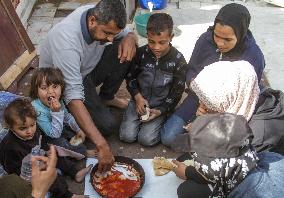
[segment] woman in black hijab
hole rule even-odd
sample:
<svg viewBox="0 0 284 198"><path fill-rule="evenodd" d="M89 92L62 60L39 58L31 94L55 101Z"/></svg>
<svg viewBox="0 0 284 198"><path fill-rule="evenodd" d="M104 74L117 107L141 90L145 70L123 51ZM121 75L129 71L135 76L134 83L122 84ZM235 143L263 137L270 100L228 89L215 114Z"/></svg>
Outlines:
<svg viewBox="0 0 284 198"><path fill-rule="evenodd" d="M187 78L186 80L188 84L195 78L204 67L218 61L229 61L244 60L249 62L254 68L258 78L258 82L260 82L265 64L264 55L256 43L254 38L249 28L251 18L248 9L240 4L232 3L226 5L220 9L214 21L214 25L208 28L208 30L200 36L196 43L191 57L189 63L189 69L187 73ZM185 132L183 127L188 122L190 122L194 119L199 103L197 96L190 90L187 97L175 112L171 115L162 128L161 133L161 140L164 145L169 146L172 144L176 136L177 135ZM208 79L208 83L210 83L210 79Z"/></svg>

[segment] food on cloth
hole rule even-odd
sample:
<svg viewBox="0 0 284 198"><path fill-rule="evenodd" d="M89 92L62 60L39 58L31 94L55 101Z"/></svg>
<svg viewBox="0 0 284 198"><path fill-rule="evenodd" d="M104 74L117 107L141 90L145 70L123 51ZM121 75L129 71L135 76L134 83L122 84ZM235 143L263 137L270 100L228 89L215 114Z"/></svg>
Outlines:
<svg viewBox="0 0 284 198"><path fill-rule="evenodd" d="M132 165L130 165L123 163L119 162L115 162L110 171L108 171L103 173L95 172L94 176L93 177L93 185L96 191L104 197L111 198L128 198L134 196L140 189L141 182L140 181L140 176L138 172L134 169Z"/></svg>
<svg viewBox="0 0 284 198"><path fill-rule="evenodd" d="M166 174L171 171L177 166L170 161L163 157L155 157L152 162L155 175L157 176L161 176Z"/></svg>

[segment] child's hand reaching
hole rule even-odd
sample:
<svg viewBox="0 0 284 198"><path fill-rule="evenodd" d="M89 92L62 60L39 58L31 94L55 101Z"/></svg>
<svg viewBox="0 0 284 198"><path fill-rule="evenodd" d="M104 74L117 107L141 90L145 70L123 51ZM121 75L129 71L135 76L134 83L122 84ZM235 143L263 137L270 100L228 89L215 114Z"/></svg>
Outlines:
<svg viewBox="0 0 284 198"><path fill-rule="evenodd" d="M76 137L77 135L77 137L82 139L82 142L84 142L86 137L85 133L81 130L77 133Z"/></svg>
<svg viewBox="0 0 284 198"><path fill-rule="evenodd" d="M51 111L56 112L60 111L61 107L61 105L59 101L59 100L54 97L49 97L48 99Z"/></svg>
<svg viewBox="0 0 284 198"><path fill-rule="evenodd" d="M187 179L185 173L186 168L187 166L183 163L176 160L172 160L172 162L176 165L178 166L173 170L175 172L176 176L184 180L185 180Z"/></svg>

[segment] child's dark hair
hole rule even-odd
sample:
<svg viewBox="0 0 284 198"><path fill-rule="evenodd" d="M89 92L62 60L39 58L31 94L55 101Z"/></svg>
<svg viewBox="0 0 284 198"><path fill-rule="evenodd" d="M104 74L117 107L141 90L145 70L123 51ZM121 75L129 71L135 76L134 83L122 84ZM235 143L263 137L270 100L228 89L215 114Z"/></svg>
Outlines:
<svg viewBox="0 0 284 198"><path fill-rule="evenodd" d="M152 14L149 19L147 25L147 33L150 32L154 33L158 35L160 35L161 32L168 30L170 36L172 35L173 29L173 22L172 18L169 14L163 13L154 13L156 14Z"/></svg>
<svg viewBox="0 0 284 198"><path fill-rule="evenodd" d="M29 99L25 98L18 98L13 101L5 108L4 113L4 120L5 126L9 128L10 130L13 126L15 121L15 118L19 118L24 124L26 122L26 118L28 117L36 120L37 118L37 114Z"/></svg>
<svg viewBox="0 0 284 198"><path fill-rule="evenodd" d="M60 69L58 68L46 67L48 68L39 68L34 72L32 77L31 80L31 85L30 96L33 100L34 99L38 98L38 87L40 87L44 80L45 79L47 86L54 84L56 85L60 85L63 94L65 86L64 79L64 77Z"/></svg>

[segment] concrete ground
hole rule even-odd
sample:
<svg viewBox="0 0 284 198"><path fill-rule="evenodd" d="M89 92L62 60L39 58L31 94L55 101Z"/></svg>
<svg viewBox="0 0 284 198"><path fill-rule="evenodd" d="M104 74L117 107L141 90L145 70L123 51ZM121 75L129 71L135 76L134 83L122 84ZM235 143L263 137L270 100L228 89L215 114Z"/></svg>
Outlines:
<svg viewBox="0 0 284 198"><path fill-rule="evenodd" d="M284 60L283 52L281 48L284 44L284 9L279 7L275 7L262 1L249 1L245 3L241 1L235 1L241 3L247 6L252 16L250 27L260 47L263 51L266 61L265 75L272 88L284 91L284 77L284 68L281 67ZM209 0L191 1L185 0L179 2L179 9L176 3L169 3L167 8L161 11L171 14L174 20L175 26L175 37L172 43L176 47L183 53L187 60L190 58L195 42L201 33L203 33L213 21L217 13L221 6L232 1L215 1ZM33 43L37 49L45 37L50 28L60 21L73 10L79 6L88 3L98 1L96 0L43 0L39 0L29 21L27 31ZM136 143L130 144L121 143L118 139L118 135L116 134L107 139L115 155L121 155L133 158L152 158L155 156L164 156L170 158L176 158L178 154L161 145L150 148L143 147ZM83 184L77 184L68 179L71 191L82 195L84 188ZM26 95L29 85L29 81L30 75L26 75L21 84L22 93ZM123 83L117 96L130 98ZM139 37L139 44L141 45L147 42L145 38ZM120 119L123 112L113 109L114 112ZM147 11L138 9L136 14L143 13ZM128 26L134 27L133 23ZM94 145L88 143L89 147ZM170 2L175 2L178 0L173 0ZM82 161L81 165L84 165Z"/></svg>

